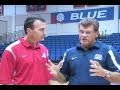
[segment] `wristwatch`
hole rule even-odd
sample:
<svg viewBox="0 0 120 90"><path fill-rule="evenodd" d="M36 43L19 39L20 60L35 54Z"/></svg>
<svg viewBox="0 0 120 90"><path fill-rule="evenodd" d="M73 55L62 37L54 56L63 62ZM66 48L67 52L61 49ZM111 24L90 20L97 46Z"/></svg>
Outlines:
<svg viewBox="0 0 120 90"><path fill-rule="evenodd" d="M111 76L111 72L109 71L107 71L107 73L105 77L106 78L112 77Z"/></svg>

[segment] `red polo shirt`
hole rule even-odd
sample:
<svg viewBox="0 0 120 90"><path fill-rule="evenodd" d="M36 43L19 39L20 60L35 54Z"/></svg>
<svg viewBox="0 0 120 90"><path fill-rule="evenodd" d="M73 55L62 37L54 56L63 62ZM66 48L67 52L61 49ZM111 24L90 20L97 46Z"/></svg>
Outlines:
<svg viewBox="0 0 120 90"><path fill-rule="evenodd" d="M5 50L2 56L0 72L0 83L3 84L10 84L27 85L47 85L49 80L53 77L52 76L48 70L45 64L47 63L48 59L48 51L46 47L41 44L38 44L34 47L23 39L23 37L17 41L8 46Z"/></svg>

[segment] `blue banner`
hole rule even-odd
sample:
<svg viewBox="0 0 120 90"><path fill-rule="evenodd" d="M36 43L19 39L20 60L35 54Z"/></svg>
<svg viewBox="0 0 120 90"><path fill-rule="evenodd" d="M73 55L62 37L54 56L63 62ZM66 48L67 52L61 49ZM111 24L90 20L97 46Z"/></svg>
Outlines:
<svg viewBox="0 0 120 90"><path fill-rule="evenodd" d="M71 23L78 22L82 19L86 17L94 18L98 20L99 21L109 20L113 20L114 18L114 7L107 7L105 8L100 8L94 9L80 10L74 11L60 12L52 13L51 16L51 23L54 23L52 24L57 23Z"/></svg>

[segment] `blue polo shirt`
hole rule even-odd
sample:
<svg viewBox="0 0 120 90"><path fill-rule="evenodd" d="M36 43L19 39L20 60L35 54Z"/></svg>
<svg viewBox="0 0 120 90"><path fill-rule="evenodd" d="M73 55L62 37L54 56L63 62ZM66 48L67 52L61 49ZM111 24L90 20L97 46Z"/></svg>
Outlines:
<svg viewBox="0 0 120 90"><path fill-rule="evenodd" d="M95 60L99 62L103 68L104 68L111 71L120 71L120 59L119 59L117 54L115 50L112 46L107 45L97 40L96 39L96 43L86 51L81 47L80 43L75 47L68 49L67 50L64 55L64 60L62 68L61 67L60 71L65 77L67 82L68 81L69 81L69 85L109 85L110 83L109 81L102 77L96 76L91 76L89 75L93 72L89 72L90 66L91 65L90 60Z"/></svg>

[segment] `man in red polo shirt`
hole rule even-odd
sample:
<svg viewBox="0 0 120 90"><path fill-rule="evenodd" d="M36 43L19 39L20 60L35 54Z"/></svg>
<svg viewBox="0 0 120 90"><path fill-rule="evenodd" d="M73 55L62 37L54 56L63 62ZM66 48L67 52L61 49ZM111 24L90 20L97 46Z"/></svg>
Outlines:
<svg viewBox="0 0 120 90"><path fill-rule="evenodd" d="M6 48L2 56L0 72L0 84L25 85L47 85L49 84L49 80L52 79L52 76L48 70L45 64L48 62L48 52L47 48L43 45L38 42L42 40L43 40L46 33L45 31L46 29L46 23L44 19L35 17L29 17L25 20L24 24L25 36L20 38L19 40L13 43Z"/></svg>

